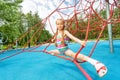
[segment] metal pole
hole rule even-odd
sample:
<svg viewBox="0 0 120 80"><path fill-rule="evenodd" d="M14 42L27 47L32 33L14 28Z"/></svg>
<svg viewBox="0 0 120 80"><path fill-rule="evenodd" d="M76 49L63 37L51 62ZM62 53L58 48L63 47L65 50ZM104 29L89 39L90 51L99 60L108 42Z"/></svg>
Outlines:
<svg viewBox="0 0 120 80"><path fill-rule="evenodd" d="M112 32L112 24L110 23L108 25L108 29L109 41L110 48L110 52L113 53L113 45ZM107 20L109 18L110 14L109 4L106 2L106 10ZM110 22L111 20L107 21ZM109 1L110 0L108 0L108 1Z"/></svg>
<svg viewBox="0 0 120 80"><path fill-rule="evenodd" d="M0 52L2 50L3 42L2 43L3 36L1 32L0 33Z"/></svg>
<svg viewBox="0 0 120 80"><path fill-rule="evenodd" d="M18 42L16 38L16 49L18 49Z"/></svg>
<svg viewBox="0 0 120 80"><path fill-rule="evenodd" d="M0 41L0 50L2 50L2 44L3 46L2 40L1 38Z"/></svg>

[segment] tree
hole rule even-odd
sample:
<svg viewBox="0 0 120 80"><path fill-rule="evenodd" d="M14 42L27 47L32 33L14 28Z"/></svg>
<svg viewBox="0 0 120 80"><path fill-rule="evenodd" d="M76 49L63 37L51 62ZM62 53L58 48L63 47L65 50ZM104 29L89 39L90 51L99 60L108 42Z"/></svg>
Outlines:
<svg viewBox="0 0 120 80"><path fill-rule="evenodd" d="M26 15L21 12L21 6L19 4L23 1L21 0L14 0L13 2L9 2L4 0L1 1L0 2L0 11L1 9L0 14L0 32L1 32L7 35L8 37L7 45L14 42L17 38L20 38L20 36L24 35L27 31L34 27L35 25L39 23L40 24L35 27L37 28L35 28L29 32L30 33L26 35L26 36L19 40L19 45L24 45L32 36L37 30L41 28L42 33L43 34L42 36L46 35L49 37L44 37L46 38L45 39L41 41L45 41L49 38L50 38L50 33L45 30L45 24L42 24L41 20L42 22L42 20L43 19L39 18L38 13L32 14L31 12L27 14ZM31 39L31 43L35 41L36 38L37 39L39 37L41 36L38 36L40 34L40 30L33 38L35 38L35 39ZM47 33L45 34L43 33ZM39 39L38 41L40 41Z"/></svg>
<svg viewBox="0 0 120 80"><path fill-rule="evenodd" d="M9 2L5 0L1 0L0 3L0 11L1 9L0 14L0 23L2 23L0 27L0 32L1 32L7 35L9 40L7 41L9 42L13 42L14 38L15 40L16 34L18 34L17 28L19 21L18 22L19 18L19 14L17 13L19 13L18 9L19 7L19 3L23 2L21 1L23 0L14 0L14 2L10 1Z"/></svg>

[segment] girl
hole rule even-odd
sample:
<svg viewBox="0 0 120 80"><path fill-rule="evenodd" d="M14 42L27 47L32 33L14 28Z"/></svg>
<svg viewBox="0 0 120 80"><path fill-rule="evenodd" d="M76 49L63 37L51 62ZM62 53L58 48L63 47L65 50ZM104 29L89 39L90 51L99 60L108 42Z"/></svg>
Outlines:
<svg viewBox="0 0 120 80"><path fill-rule="evenodd" d="M64 23L65 23L63 19L57 19L56 21L57 31L55 35L53 40L51 41L55 41L55 46L56 44L57 49L49 51L49 53L53 55L57 55L62 53L73 58L75 58L75 53L71 50L68 48L67 42L67 38L65 37L68 37L76 42L80 43L81 45L85 46L85 42L80 40L79 39L75 37L66 30L64 30L65 26ZM93 65L95 68L99 76L102 77L107 73L107 69L104 64L103 64L96 60L82 54L78 54L77 59L82 61L86 61Z"/></svg>

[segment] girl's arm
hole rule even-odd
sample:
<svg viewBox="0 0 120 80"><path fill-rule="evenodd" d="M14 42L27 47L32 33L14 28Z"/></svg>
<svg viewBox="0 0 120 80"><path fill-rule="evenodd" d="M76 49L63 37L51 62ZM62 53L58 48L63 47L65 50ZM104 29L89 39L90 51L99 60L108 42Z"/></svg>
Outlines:
<svg viewBox="0 0 120 80"><path fill-rule="evenodd" d="M84 46L86 45L85 42L86 41L82 41L71 34L66 30L64 31L65 33L68 37L76 42L77 42Z"/></svg>
<svg viewBox="0 0 120 80"><path fill-rule="evenodd" d="M55 33L52 37L51 42L54 43L55 41L56 34L55 36Z"/></svg>

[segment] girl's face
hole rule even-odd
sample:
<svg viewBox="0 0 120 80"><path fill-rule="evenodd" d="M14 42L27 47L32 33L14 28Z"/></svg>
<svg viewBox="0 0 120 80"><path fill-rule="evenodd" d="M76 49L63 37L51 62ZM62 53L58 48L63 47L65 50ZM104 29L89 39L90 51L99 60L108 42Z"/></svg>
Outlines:
<svg viewBox="0 0 120 80"><path fill-rule="evenodd" d="M58 30L63 30L64 28L64 21L62 20L58 20L57 19L56 24Z"/></svg>

